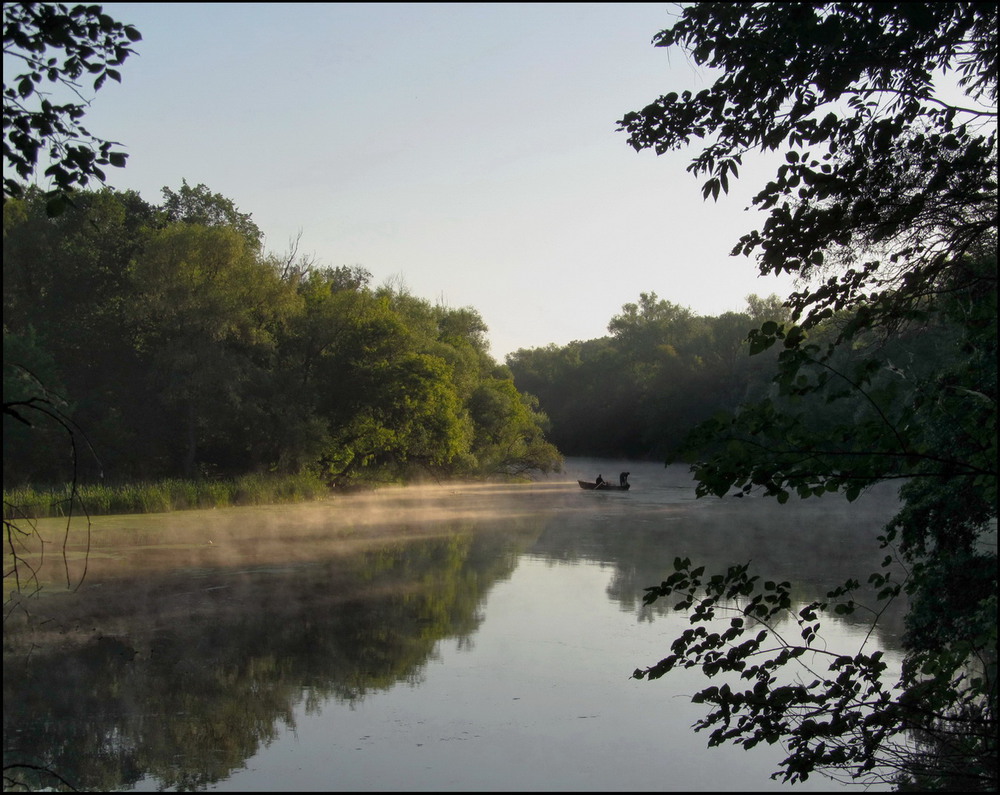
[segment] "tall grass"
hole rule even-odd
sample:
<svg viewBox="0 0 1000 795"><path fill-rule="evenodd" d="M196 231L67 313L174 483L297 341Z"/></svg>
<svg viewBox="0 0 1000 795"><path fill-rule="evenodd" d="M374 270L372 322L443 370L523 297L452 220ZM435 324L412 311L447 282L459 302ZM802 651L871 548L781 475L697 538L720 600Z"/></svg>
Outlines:
<svg viewBox="0 0 1000 795"><path fill-rule="evenodd" d="M80 485L71 509L74 514L87 513L91 515L165 512L188 509L294 502L316 499L330 494L326 484L313 474L285 476L249 475L227 480L191 481L172 479L153 482L116 485L96 484ZM60 488L38 489L30 487L6 490L4 494L4 519L60 517L70 513L70 489L68 485Z"/></svg>

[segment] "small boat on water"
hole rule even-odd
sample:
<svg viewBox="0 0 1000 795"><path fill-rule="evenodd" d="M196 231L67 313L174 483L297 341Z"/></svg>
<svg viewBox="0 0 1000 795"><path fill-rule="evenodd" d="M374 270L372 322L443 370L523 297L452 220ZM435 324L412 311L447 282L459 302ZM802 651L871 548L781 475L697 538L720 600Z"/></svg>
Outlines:
<svg viewBox="0 0 1000 795"><path fill-rule="evenodd" d="M630 486L627 482L623 485L619 485L606 482L599 483L578 480L578 483L581 488L587 490L598 490L625 491L629 490Z"/></svg>

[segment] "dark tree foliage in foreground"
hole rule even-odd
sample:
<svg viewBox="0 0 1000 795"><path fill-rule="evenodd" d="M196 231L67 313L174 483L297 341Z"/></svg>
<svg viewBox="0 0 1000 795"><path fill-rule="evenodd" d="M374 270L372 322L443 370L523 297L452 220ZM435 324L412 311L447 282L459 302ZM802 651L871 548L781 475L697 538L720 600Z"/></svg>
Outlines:
<svg viewBox="0 0 1000 795"><path fill-rule="evenodd" d="M77 5L70 8L61 4L26 2L3 3L3 56L17 60L23 70L9 76L5 68L3 89L4 169L4 197L22 195L24 184L34 176L40 155L49 163L44 172L55 187L48 193L50 214L62 211L72 190L86 186L92 180L105 181L104 166L124 167L128 155L114 148L117 143L94 136L81 124L89 102L82 92L99 90L109 78L121 82L120 66L134 51L130 45L142 39L135 27L115 21L97 5ZM84 86L80 81L84 78L92 83Z"/></svg>
<svg viewBox="0 0 1000 795"><path fill-rule="evenodd" d="M708 89L671 92L619 121L633 148L663 152L698 145L688 171L704 179L703 197L719 198L751 152L779 152L784 160L753 200L767 215L761 228L742 237L732 252L754 257L762 274L792 272L803 286L788 298L791 323L767 322L750 334L750 351L779 350L772 395L699 426L687 445L700 496L761 491L780 500L842 491L850 500L878 481L900 481L901 510L883 530L883 569L833 589L825 601L796 605L790 583L762 582L742 564L712 576L683 558L663 584L647 589L647 603L670 596L691 613L692 627L673 642L670 655L633 675L652 679L684 666L724 680L694 696L711 710L695 728L711 730L710 743L782 743L788 754L776 776L795 783L818 771L862 780L892 780L903 789L997 789L996 659L996 321L996 147L997 9L994 3L949 3L698 3L684 6L674 24L653 38L657 46L678 47L719 75ZM831 654L820 639L820 617L871 609L874 620L894 598L909 598L904 664L897 681L888 684L883 655L863 649Z"/></svg>

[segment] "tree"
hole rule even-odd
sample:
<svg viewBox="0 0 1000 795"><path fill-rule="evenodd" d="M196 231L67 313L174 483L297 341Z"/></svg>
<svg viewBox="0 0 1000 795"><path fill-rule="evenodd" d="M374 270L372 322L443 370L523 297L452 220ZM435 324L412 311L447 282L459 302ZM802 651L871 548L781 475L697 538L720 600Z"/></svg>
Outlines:
<svg viewBox="0 0 1000 795"><path fill-rule="evenodd" d="M468 448L471 427L453 387L450 369L442 359L428 354L405 352L376 367L367 380L375 399L359 414L360 424L356 423L351 442L359 456L383 464L398 465L412 462L430 469L446 467L457 455Z"/></svg>
<svg viewBox="0 0 1000 795"><path fill-rule="evenodd" d="M343 483L351 476L404 478L415 465L438 474L485 474L551 468L559 457L542 437L543 418L513 388L511 376L487 354L486 326L476 310L439 307L401 291L369 289L370 274L358 267L322 268L262 252L253 221L230 200L201 185L193 189L184 184L178 192L164 190L166 205L154 208L132 192L79 190L67 212L48 218L43 193L35 187L4 204L5 405L5 480L12 484L62 484L68 477L65 454L50 444L32 444L68 427L83 426L100 460L76 473L81 482L104 476L113 481L269 471L287 473L319 468L332 482ZM497 388L499 412L472 413L486 383ZM477 420L490 425L492 436L474 432ZM37 400L24 393L28 387L40 390Z"/></svg>
<svg viewBox="0 0 1000 795"><path fill-rule="evenodd" d="M641 293L638 301L626 303L607 325L613 337L516 352L506 359L519 388L537 397L550 421L552 437L559 448L569 454L661 458L674 452L694 425L721 410L732 410L748 395L766 391L765 371L771 363L768 357L747 358L747 334L755 320L786 319L788 313L776 295L765 299L748 295L751 313L728 312L716 317L701 317L652 293Z"/></svg>
<svg viewBox="0 0 1000 795"><path fill-rule="evenodd" d="M742 237L732 253L755 257L761 274L793 272L802 286L788 298L791 320L769 319L749 336L752 354L780 345L773 395L700 427L689 443L699 496L761 490L781 501L841 491L851 500L875 482L899 479L902 510L886 527L882 546L897 552L909 571L903 583L884 571L871 574L875 605L905 593L911 598L904 670L895 690L883 686L884 663L878 654L835 655L810 685L778 684L780 671L816 650L819 614L859 610L857 580L831 590L829 600L795 609L786 583L759 583L740 565L713 577L680 559L675 574L646 593L649 601L675 594L698 626L675 640L670 657L634 675L656 679L675 667L699 667L709 676L726 671L755 683L749 691L710 686L694 698L713 707L699 728L714 727L711 743L786 742L782 778L795 782L818 770L848 770L855 778L888 775L904 786L996 788L996 553L978 542L996 523L996 149L997 9L991 4L960 2L943 4L697 3L685 6L674 25L653 38L657 46L681 46L701 65L722 71L709 89L669 93L619 122L633 148L663 152L705 142L687 170L704 178L703 197L720 197L750 151L783 151L784 161L752 201L768 214L761 228ZM785 641L775 627L787 612L800 625L802 643ZM709 632L705 626L733 607L737 612L724 632ZM926 357L890 358L889 349L937 352ZM897 740L906 731L919 746L916 752ZM954 74L958 84L951 94L938 88ZM778 653L763 654L770 640Z"/></svg>
<svg viewBox="0 0 1000 795"><path fill-rule="evenodd" d="M518 351L508 356L506 360L519 390L535 396L551 423L551 439L558 449L568 455L605 455L615 457L642 457L648 453L642 438L643 420L641 414L643 391L636 378L636 372L645 369L645 363L626 360L616 342L608 337L586 341L574 341L563 347L552 345L542 348Z"/></svg>
<svg viewBox="0 0 1000 795"><path fill-rule="evenodd" d="M674 349L674 356L677 349L683 349L698 332L697 319L691 310L658 298L656 293L641 293L638 303L624 304L622 313L613 317L608 325L608 329L620 344L624 353L632 358L646 359L668 347Z"/></svg>
<svg viewBox="0 0 1000 795"><path fill-rule="evenodd" d="M656 46L682 45L698 63L725 72L712 87L698 92L670 93L618 122L635 149L654 148L657 153L687 146L693 137L710 141L687 167L693 175L707 175L702 195L717 198L738 175L743 156L754 149L773 151L786 147L785 162L753 202L770 213L762 229L743 236L733 253L757 254L761 274L789 271L808 276L831 250L889 255L864 261L828 284L792 295L793 320L804 315L806 328L871 288L884 302L870 302L884 320L921 294L921 286L995 230L996 151L995 122L997 26L997 9L982 3L914 4L727 4L723 7L701 2L686 8L677 24L653 38ZM950 102L935 93L936 80L956 71L967 103Z"/></svg>
<svg viewBox="0 0 1000 795"><path fill-rule="evenodd" d="M54 445L63 441L67 428L72 426L72 409L65 397L66 393L51 355L39 345L33 328L29 327L24 334L16 334L5 328L3 333L4 373L3 469L5 485L12 486L29 474L40 480L65 478L65 472L54 466L48 444L39 444L39 439Z"/></svg>
<svg viewBox="0 0 1000 795"><path fill-rule="evenodd" d="M62 392L73 403L73 417L100 451L101 463L120 466L123 457L140 458L142 445L128 430L144 426L140 418L149 406L149 396L141 392L132 313L126 311L136 303L130 274L135 257L140 253L145 230L156 214L137 194L106 189L76 192L73 207L55 218L47 217L45 195L36 188L30 188L21 199L11 199L4 205L5 223L3 258L5 332L37 337L37 344L52 357L62 388L58 390L39 375L50 392ZM57 482L69 477L59 463L67 459L57 447L26 436L5 463L7 474L18 473L12 482ZM84 457L80 478L93 473L92 462ZM56 465L37 469L28 462L45 460ZM31 361L17 359L13 360L31 369ZM111 417L112 406L123 412Z"/></svg>
<svg viewBox="0 0 1000 795"><path fill-rule="evenodd" d="M563 461L557 449L543 438L548 419L538 411L538 401L533 396L519 393L510 375L483 380L467 402L475 433L472 450L477 460L478 468L485 474L502 473L514 475L533 470L558 471ZM498 368L498 375L504 375L503 369Z"/></svg>
<svg viewBox="0 0 1000 795"><path fill-rule="evenodd" d="M164 198L162 208L169 222L181 222L206 226L227 226L233 228L243 236L254 251L258 250L263 243L263 234L252 218L252 214L240 212L232 200L218 193L213 194L207 186L200 184L193 188L188 185L186 180L182 180L182 184L178 192L165 187L161 190Z"/></svg>
<svg viewBox="0 0 1000 795"><path fill-rule="evenodd" d="M93 77L93 91L99 90L108 78L121 82L119 68L134 51L130 45L142 39L140 33L132 26L115 21L98 6L77 5L70 9L61 4L18 2L4 4L4 57L21 61L23 68L8 86L6 64L3 89L4 117L4 198L23 195L24 182L33 176L43 151L50 164L44 172L55 186L48 196L50 213L55 214L65 208L71 190L88 185L91 180L105 181L104 166L124 167L128 154L114 148L117 144L93 135L80 123L90 102L80 93L86 89L78 82L82 76ZM43 82L53 83L59 93L71 98L52 100L52 94L41 90Z"/></svg>
<svg viewBox="0 0 1000 795"><path fill-rule="evenodd" d="M271 369L271 357L276 345L276 325L297 305L293 290L257 252L236 227L176 222L152 233L134 264L137 299L132 310L139 328L137 343L164 406L168 406L177 424L163 430L172 442L182 446L173 453L182 461L185 477L197 476L199 466L213 463L231 471L245 471L256 459L255 450L269 448L260 437L268 414L283 411L279 406L263 407L250 400L250 384L261 387ZM213 444L219 438L226 454L213 456L215 462L203 460L200 453Z"/></svg>

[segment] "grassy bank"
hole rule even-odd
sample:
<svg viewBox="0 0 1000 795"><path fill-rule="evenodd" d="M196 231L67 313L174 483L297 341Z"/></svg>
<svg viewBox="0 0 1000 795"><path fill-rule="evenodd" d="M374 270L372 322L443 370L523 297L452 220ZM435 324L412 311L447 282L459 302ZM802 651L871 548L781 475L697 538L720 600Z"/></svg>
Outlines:
<svg viewBox="0 0 1000 795"><path fill-rule="evenodd" d="M154 482L117 485L80 485L72 506L72 513L94 515L165 512L177 510L304 501L326 496L331 492L322 480L312 475L303 474L292 476L249 475L226 480L192 481L173 479ZM4 492L4 519L60 517L70 513L70 489L68 485L60 488L46 489L23 488Z"/></svg>

